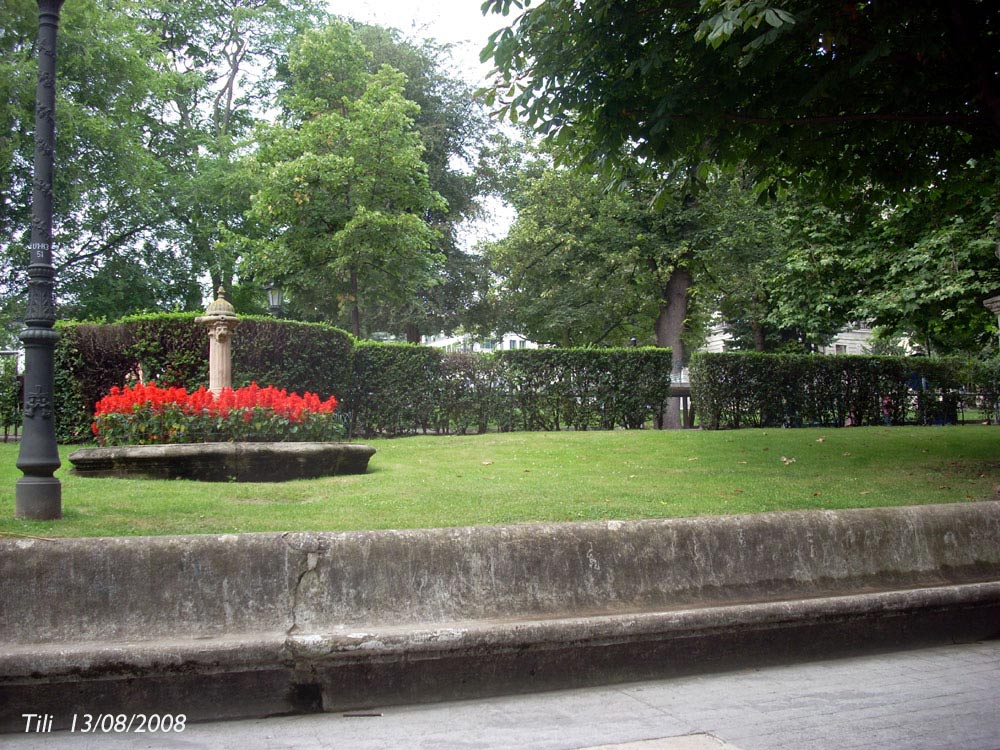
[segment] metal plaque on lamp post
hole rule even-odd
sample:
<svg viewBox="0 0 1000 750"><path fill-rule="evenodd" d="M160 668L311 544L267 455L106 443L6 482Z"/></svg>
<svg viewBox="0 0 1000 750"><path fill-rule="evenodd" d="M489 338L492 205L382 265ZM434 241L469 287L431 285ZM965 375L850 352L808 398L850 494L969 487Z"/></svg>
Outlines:
<svg viewBox="0 0 1000 750"><path fill-rule="evenodd" d="M56 49L60 10L64 0L38 0L39 21L38 42L39 70L36 98L34 172L28 274L28 298L24 329L20 335L25 348L23 428L17 465L24 475L15 485L15 518L46 520L61 518L61 484L54 474L60 465L54 420L54 351L59 335L54 329L56 317L54 295L55 270L52 264L52 234L55 115Z"/></svg>

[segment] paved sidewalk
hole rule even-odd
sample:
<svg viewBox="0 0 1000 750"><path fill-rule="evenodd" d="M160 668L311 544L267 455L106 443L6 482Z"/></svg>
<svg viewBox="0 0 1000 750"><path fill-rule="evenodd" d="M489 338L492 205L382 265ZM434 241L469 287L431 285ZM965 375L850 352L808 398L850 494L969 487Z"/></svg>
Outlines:
<svg viewBox="0 0 1000 750"><path fill-rule="evenodd" d="M213 750L496 750L518 748L529 750L739 750L848 750L856 748L919 750L1000 750L1000 640L879 655L577 690L441 704L377 709L363 716L315 715L189 725L179 734L24 734L0 736L0 745L11 750L85 750L89 748L181 748Z"/></svg>

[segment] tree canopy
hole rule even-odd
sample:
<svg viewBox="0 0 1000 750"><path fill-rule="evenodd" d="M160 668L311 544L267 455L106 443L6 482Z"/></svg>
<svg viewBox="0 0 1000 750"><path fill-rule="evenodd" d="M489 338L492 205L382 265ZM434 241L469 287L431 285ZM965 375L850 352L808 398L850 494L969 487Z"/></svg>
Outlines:
<svg viewBox="0 0 1000 750"><path fill-rule="evenodd" d="M387 64L405 74L404 96L420 107L414 119L424 145L423 160L426 165L430 187L443 198L428 214L429 224L436 230L435 249L444 259L431 283L420 286L407 300L370 300L367 314L373 330L405 335L408 341L417 342L421 333L449 330L469 323L471 311L485 282L485 269L479 258L464 245L460 238L460 225L480 215L480 196L484 189L478 167L486 139L494 128L472 87L449 72L450 47L428 40L418 44L403 38L395 30L355 23L354 30L360 42L370 54L370 71Z"/></svg>
<svg viewBox="0 0 1000 750"><path fill-rule="evenodd" d="M482 55L496 63L497 83L487 96L499 113L532 128L563 154L562 163L608 166L618 180L636 179L637 169L669 191L688 192L707 206L717 167L751 182L760 195L782 200L772 208L782 229L783 250L740 256L720 232L714 244L733 264L733 273L719 275L724 287L745 292L741 325L758 324L795 334L800 341L820 343L837 321L869 319L894 334L914 335L934 351L977 350L995 339L992 317L981 307L981 297L1000 286L996 255L1000 243L1000 6L988 0L918 3L893 0L882 2L827 3L816 0L596 0L582 5L568 0L485 0L483 11L513 15L510 26L493 34ZM753 334L758 346L768 334L760 329ZM731 293L718 299L723 308L735 298Z"/></svg>
<svg viewBox="0 0 1000 750"><path fill-rule="evenodd" d="M482 267L460 247L456 226L476 211L480 186L473 169L488 123L471 89L448 72L448 49L432 42L409 42L392 30L350 23L340 56L321 46L311 58L297 41L331 21L321 0L152 0L140 4L116 0L77 0L64 6L59 38L54 250L61 317L112 318L146 309L199 309L205 293L225 285L240 312L263 312L263 283L275 279L255 277L245 243L231 242L232 237L260 237L276 227L250 200L265 187L240 167L250 155L275 164L293 159L287 138L259 125L280 119L287 132L301 127L318 137L317 100L338 110L344 97L373 104L378 87L402 103L411 142L400 153L418 156L413 179L445 198L407 207L431 231L413 246L433 260L434 274L416 274L405 281L406 294L375 295L365 310L373 330L453 328L482 278ZM0 113L4 134L0 141L0 249L5 273L0 277L0 322L7 324L20 313L25 289L26 233L30 225L37 15L35 0L8 0L0 26ZM390 158L379 164L355 164L359 173L379 174L394 167ZM385 64L404 75L383 77L365 89ZM385 233L386 227L375 228L368 215L367 235ZM308 304L288 311L315 317ZM324 293L327 300L348 293L335 288ZM360 116L352 104L352 122Z"/></svg>
<svg viewBox="0 0 1000 750"><path fill-rule="evenodd" d="M150 62L160 59L156 38L146 35L121 3L100 3L95 0L83 0L65 6L59 42L53 261L58 271L61 299L74 305L86 294L87 281L110 263L142 277L146 259L163 268L172 264L171 253L154 244L154 228L166 221L169 210L159 189L167 177L161 165L148 148L147 134L155 127L157 94L168 84ZM6 315L14 315L22 303L27 255L27 235L30 229L32 156L34 145L34 94L38 67L35 37L38 13L36 2L17 0L4 4L5 17L0 25L0 116L4 125L0 145L0 248L4 261L2 296ZM179 274L168 280L153 274L142 287L146 299L168 305L182 303L189 291L187 275ZM118 298L104 285L93 300L118 310ZM142 248L133 258L126 257L132 248Z"/></svg>
<svg viewBox="0 0 1000 750"><path fill-rule="evenodd" d="M925 184L971 160L992 161L1000 142L1000 7L990 0L919 3L906 1L834 3L811 0L597 0L581 5L570 0L486 0L483 11L506 13L520 8L510 27L494 34L482 55L495 60L500 78L493 98L500 111L525 122L585 159L614 159L628 154L664 168L708 162L729 165L744 163L770 178L802 177L838 193L846 186L877 184L895 188Z"/></svg>
<svg viewBox="0 0 1000 750"><path fill-rule="evenodd" d="M259 150L247 163L248 178L254 186L251 215L264 236L258 241L232 242L252 250L248 265L255 277L280 281L328 320L347 310L352 333L361 336L362 295L400 301L415 294L417 287L427 283L443 258L432 251L435 235L425 216L436 207L444 207L444 200L431 189L423 157L424 145L414 119L420 108L403 95L405 76L387 65L370 74L365 67L365 50L348 25L336 22L302 36L289 58L290 83L284 93L285 122L258 130Z"/></svg>
<svg viewBox="0 0 1000 750"><path fill-rule="evenodd" d="M270 62L320 10L315 0L157 0L139 4L114 0L80 0L63 6L58 52L54 256L62 314L105 319L145 309L196 308L202 304L202 277L208 277L212 286L233 282L234 261L216 255L218 225L239 225L249 199L235 190L228 173L236 138L273 105L273 70ZM24 234L29 226L34 89L37 67L35 43L38 9L32 0L7 1L0 31L0 111L6 135L0 142L0 193L2 201L0 250L7 261L3 295L6 305L17 307L24 288Z"/></svg>
<svg viewBox="0 0 1000 750"><path fill-rule="evenodd" d="M741 320L764 336L768 329L777 333L785 324L776 316L778 294L774 283L790 245L803 241L775 207L759 204L754 193L738 179L716 174L697 197L688 195L655 204L650 199L662 185L635 177L613 191L599 172L581 167L558 167L541 157L513 167L515 173L506 175L507 197L519 213L507 237L488 245L485 253L496 280L494 297L503 326L526 333L537 341L564 345L623 344L632 339L675 348L680 365L684 363L684 351L700 343L709 315L721 310L731 320ZM836 318L819 327L816 337L829 336L845 321Z"/></svg>

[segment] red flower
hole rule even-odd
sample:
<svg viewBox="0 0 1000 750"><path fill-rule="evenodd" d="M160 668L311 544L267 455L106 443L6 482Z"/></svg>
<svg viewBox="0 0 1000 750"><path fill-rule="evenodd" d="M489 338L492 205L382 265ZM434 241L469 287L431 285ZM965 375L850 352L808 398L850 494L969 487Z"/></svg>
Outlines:
<svg viewBox="0 0 1000 750"><path fill-rule="evenodd" d="M182 387L161 388L154 383L122 388L115 387L96 404L93 431L98 438L126 442L140 423L148 424L148 416L159 416L169 412L160 436L143 432L141 438L152 442L189 439L190 434L218 433L219 425L207 428L197 421L203 418L228 420L234 411L239 422L246 425L254 421L255 414L260 414L269 425L268 429L285 439L289 434L282 431L282 420L287 425L303 425L311 415L332 415L338 406L337 399L332 396L323 401L315 393L290 394L285 390L269 386L262 388L255 383L240 389L226 388L216 395L202 387L190 394ZM330 424L310 422L311 428L305 432L315 435L329 434ZM110 415L124 415L125 422L109 422ZM182 431L177 428L178 420L188 425ZM230 422L231 427L223 427L224 432L236 426Z"/></svg>

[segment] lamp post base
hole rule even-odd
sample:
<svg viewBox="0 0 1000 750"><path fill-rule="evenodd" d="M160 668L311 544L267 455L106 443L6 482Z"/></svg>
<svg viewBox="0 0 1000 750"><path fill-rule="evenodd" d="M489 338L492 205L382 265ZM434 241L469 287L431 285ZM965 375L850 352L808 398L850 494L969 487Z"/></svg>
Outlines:
<svg viewBox="0 0 1000 750"><path fill-rule="evenodd" d="M17 481L15 487L15 518L25 520L54 520L62 517L61 484L59 480L53 477L31 477L25 476Z"/></svg>

